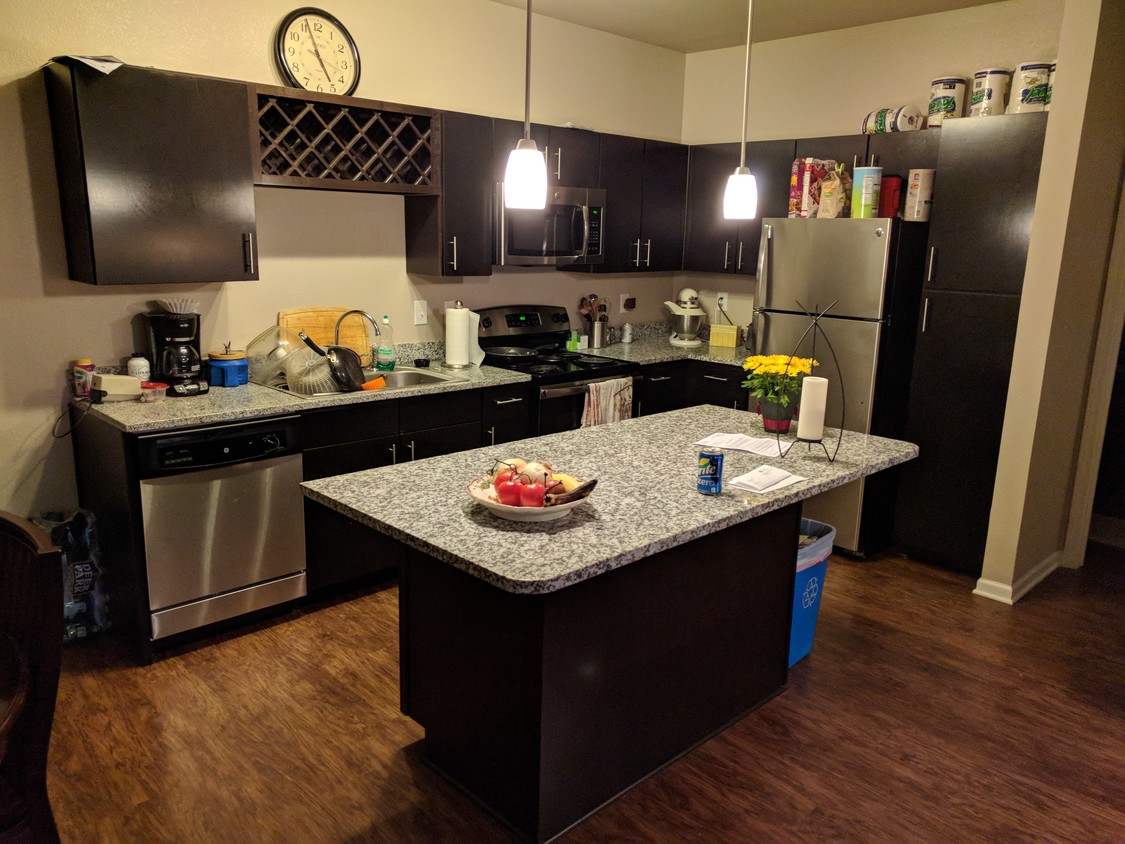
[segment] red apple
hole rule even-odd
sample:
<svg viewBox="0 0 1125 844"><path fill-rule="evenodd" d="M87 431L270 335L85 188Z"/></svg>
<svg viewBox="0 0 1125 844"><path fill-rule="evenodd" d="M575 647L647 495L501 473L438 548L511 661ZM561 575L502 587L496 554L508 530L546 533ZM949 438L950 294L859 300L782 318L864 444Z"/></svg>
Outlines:
<svg viewBox="0 0 1125 844"><path fill-rule="evenodd" d="M521 506L522 490L524 485L519 482L516 478L510 477L506 480L494 485L497 498L499 503L510 506Z"/></svg>
<svg viewBox="0 0 1125 844"><path fill-rule="evenodd" d="M527 507L540 507L544 506L544 499L545 491L543 483L539 481L535 481L528 483L520 484L520 505Z"/></svg>

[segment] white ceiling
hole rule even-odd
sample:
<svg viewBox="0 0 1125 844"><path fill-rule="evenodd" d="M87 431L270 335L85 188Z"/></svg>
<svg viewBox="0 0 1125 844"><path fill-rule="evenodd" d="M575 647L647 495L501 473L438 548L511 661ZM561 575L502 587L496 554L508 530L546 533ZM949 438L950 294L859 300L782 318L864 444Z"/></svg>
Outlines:
<svg viewBox="0 0 1125 844"><path fill-rule="evenodd" d="M722 48L745 44L747 0L532 0L533 13L686 53ZM758 0L754 3L753 42L758 42L834 30L987 4L996 0ZM492 0L498 3L523 9L527 0Z"/></svg>

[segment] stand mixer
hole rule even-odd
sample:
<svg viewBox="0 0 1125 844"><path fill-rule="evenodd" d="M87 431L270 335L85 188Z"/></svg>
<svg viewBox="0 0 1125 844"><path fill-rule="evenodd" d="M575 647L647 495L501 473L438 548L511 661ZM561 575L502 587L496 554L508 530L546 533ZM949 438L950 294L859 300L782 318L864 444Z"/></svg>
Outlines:
<svg viewBox="0 0 1125 844"><path fill-rule="evenodd" d="M700 308L698 300L698 292L691 288L684 288L679 291L676 302L667 301L663 304L670 310L673 316L673 333L670 338L670 343L675 346L686 347L697 347L703 344L697 336L701 329L705 312Z"/></svg>

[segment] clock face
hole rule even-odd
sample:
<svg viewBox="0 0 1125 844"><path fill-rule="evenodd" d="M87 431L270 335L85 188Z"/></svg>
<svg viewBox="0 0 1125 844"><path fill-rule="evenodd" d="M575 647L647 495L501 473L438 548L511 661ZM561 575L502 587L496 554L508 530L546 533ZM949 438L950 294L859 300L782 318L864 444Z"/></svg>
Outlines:
<svg viewBox="0 0 1125 844"><path fill-rule="evenodd" d="M355 91L360 77L360 60L358 51L352 38L346 29L335 17L320 9L306 7L290 12L282 22L277 35L277 60L283 76L290 84L311 91L334 94L349 95Z"/></svg>

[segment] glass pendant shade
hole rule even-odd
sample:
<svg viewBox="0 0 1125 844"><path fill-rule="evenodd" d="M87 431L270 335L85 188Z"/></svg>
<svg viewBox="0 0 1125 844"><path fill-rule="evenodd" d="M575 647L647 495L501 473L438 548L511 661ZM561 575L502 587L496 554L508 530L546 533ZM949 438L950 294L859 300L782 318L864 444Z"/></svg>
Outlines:
<svg viewBox="0 0 1125 844"><path fill-rule="evenodd" d="M755 176L744 166L740 166L728 179L723 202L724 219L754 219L757 215L757 206L758 196Z"/></svg>
<svg viewBox="0 0 1125 844"><path fill-rule="evenodd" d="M529 209L545 209L548 181L545 157L537 148L535 141L530 139L521 139L509 156L504 179L504 203L506 208Z"/></svg>

